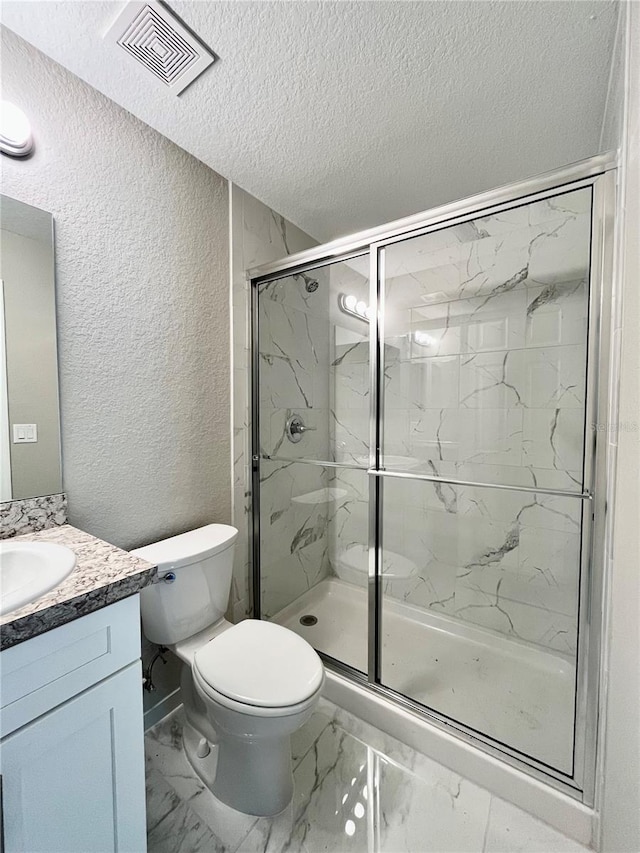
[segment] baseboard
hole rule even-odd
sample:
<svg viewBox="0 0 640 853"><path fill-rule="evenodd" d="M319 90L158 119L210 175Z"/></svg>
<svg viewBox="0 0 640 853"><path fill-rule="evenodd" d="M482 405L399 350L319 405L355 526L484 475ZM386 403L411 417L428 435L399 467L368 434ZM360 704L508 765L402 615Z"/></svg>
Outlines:
<svg viewBox="0 0 640 853"><path fill-rule="evenodd" d="M144 728L145 732L152 727L170 713L182 703L180 688L176 689L160 700L151 708L144 712Z"/></svg>

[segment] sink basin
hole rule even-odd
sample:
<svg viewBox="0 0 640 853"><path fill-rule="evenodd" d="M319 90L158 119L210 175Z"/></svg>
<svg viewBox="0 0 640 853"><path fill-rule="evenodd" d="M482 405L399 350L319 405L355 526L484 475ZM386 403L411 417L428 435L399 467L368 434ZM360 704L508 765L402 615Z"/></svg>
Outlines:
<svg viewBox="0 0 640 853"><path fill-rule="evenodd" d="M76 564L76 557L73 551L64 546L45 542L10 542L0 542L0 616L25 605L35 600L61 583L71 572Z"/></svg>

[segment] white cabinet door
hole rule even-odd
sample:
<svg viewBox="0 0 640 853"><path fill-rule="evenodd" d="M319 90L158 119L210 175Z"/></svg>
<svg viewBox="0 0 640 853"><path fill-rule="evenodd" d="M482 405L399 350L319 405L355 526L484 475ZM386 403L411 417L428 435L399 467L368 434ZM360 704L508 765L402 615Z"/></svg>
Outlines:
<svg viewBox="0 0 640 853"><path fill-rule="evenodd" d="M143 853L146 849L144 759L140 662L136 662L2 740L0 748L4 827L4 853Z"/></svg>

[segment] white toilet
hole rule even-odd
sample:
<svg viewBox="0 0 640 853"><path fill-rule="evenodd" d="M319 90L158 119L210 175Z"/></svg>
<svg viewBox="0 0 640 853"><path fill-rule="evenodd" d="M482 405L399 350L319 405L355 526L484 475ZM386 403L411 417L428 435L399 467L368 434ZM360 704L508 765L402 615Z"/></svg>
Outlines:
<svg viewBox="0 0 640 853"><path fill-rule="evenodd" d="M141 591L141 608L144 633L151 642L167 646L184 662L181 683L186 719L182 742L188 759L201 779L220 800L243 813L262 816L278 814L290 803L293 787L289 736L311 716L320 696L324 678L323 664L314 649L303 639L286 628L261 620L247 620L234 625L224 619L231 586L234 544L238 530L228 525L213 524L137 549L132 553L158 566L159 581Z"/></svg>

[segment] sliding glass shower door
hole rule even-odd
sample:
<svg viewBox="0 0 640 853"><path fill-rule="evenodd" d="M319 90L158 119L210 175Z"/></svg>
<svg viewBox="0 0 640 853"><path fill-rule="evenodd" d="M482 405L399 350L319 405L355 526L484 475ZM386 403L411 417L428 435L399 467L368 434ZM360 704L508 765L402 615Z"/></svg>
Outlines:
<svg viewBox="0 0 640 853"><path fill-rule="evenodd" d="M573 771L580 576L582 561L584 484L585 417L591 226L591 191L589 187L387 245L380 252L382 322L381 469L382 617L381 683L442 715L571 777ZM401 560L408 567L402 577L386 572Z"/></svg>
<svg viewBox="0 0 640 853"><path fill-rule="evenodd" d="M582 790L586 765L594 766L588 731L593 732L595 702L587 687L596 643L588 644L591 554L603 498L594 496L598 358L598 317L602 269L604 187L596 177L470 212L366 235L341 256L314 249L318 260L256 276L253 282L253 542L255 615L273 620L301 634L339 671L520 766L534 769L569 790Z"/></svg>
<svg viewBox="0 0 640 853"><path fill-rule="evenodd" d="M340 297L347 292L361 310L368 296L367 258L358 257L259 284L255 292L254 334L255 374L258 378L254 407L254 427L259 437L259 452L254 455L254 492L259 498L260 615L295 630L325 654L364 673L367 669L367 601L369 521L368 489L369 447L369 320L362 314L348 311Z"/></svg>

